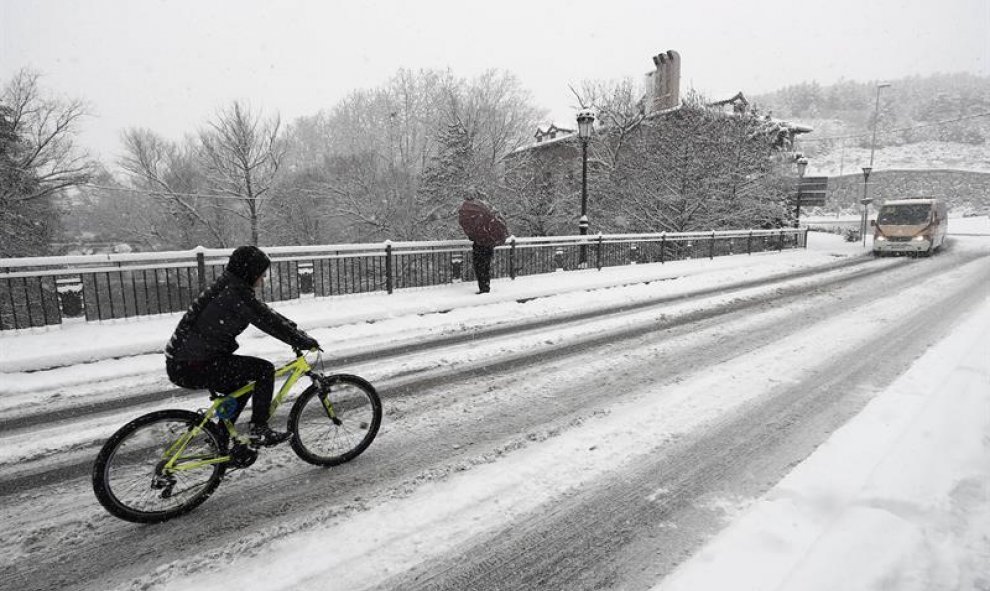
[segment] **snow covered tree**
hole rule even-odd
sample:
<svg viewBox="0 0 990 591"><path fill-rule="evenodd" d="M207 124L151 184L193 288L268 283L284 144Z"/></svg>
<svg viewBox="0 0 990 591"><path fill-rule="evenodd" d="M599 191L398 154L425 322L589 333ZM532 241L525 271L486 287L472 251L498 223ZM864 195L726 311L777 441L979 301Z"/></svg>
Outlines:
<svg viewBox="0 0 990 591"><path fill-rule="evenodd" d="M347 223L355 240L408 239L457 236L454 210L465 186L477 185L496 198L505 155L525 141L538 115L515 76L494 70L470 80L458 79L450 71L401 70L380 88L354 92L315 122L320 131L314 134L312 126L293 134L290 144L308 153L292 151L289 161L307 169L307 177L317 183L307 189L328 203L327 212L338 224ZM313 151L323 152L320 158L313 157Z"/></svg>
<svg viewBox="0 0 990 591"><path fill-rule="evenodd" d="M645 118L645 114L641 96L637 91L632 79L627 78L620 81L584 81L579 90L572 89L582 109L591 109L596 115L596 128L608 130L608 141L595 143L595 165L602 166L609 170L614 170L631 137Z"/></svg>
<svg viewBox="0 0 990 591"><path fill-rule="evenodd" d="M500 207L511 225L513 233L520 236L544 236L576 234L579 208L580 190L579 170L575 165L580 150L572 145L558 145L524 150L512 158L508 164L505 177L504 194Z"/></svg>
<svg viewBox="0 0 990 591"><path fill-rule="evenodd" d="M593 212L605 231L670 231L675 232L753 227L777 218L786 219L786 183L779 183L779 160L773 157L772 138L768 137L761 119L745 115L728 114L706 107L699 96L676 111L645 120L628 140L628 148L597 194ZM607 143L611 138L603 131L598 142Z"/></svg>
<svg viewBox="0 0 990 591"><path fill-rule="evenodd" d="M79 100L63 99L46 94L39 85L40 74L23 68L0 90L0 233L3 237L0 253L7 257L45 254L57 228L57 211L52 200L68 189L78 187L88 182L95 168L88 155L74 144L79 121L86 116L85 104Z"/></svg>
<svg viewBox="0 0 990 591"><path fill-rule="evenodd" d="M449 124L439 134L437 151L423 172L419 190L419 204L424 219L430 226L435 237L450 237L456 225L455 212L459 203L468 193L469 189L476 180L474 176L475 155L473 137L459 120Z"/></svg>
<svg viewBox="0 0 990 591"><path fill-rule="evenodd" d="M234 198L243 207L230 210L247 221L250 227L249 244L259 245L260 214L264 202L275 183L285 152L285 146L280 137L280 117L275 116L266 120L238 101L234 101L227 107L219 111L216 117L199 135L202 166L210 187L219 195Z"/></svg>
<svg viewBox="0 0 990 591"><path fill-rule="evenodd" d="M80 120L87 115L83 101L62 99L44 94L38 83L40 75L29 70L20 70L4 88L0 100L5 112L3 118L8 145L19 147L5 155L5 165L12 168L21 179L33 177L35 181L28 183L4 184L0 191L0 199L23 201L55 196L65 189L85 184L95 169L87 153L75 146L75 136Z"/></svg>
<svg viewBox="0 0 990 591"><path fill-rule="evenodd" d="M227 208L235 207L228 199L212 197L199 157L199 146L192 138L181 144L169 141L149 130L132 128L123 133L124 156L118 162L127 175L132 192L118 191L113 193L118 201L139 201L145 206L147 230L145 241L170 248L187 249L202 245L220 248L234 246L240 233L233 214Z"/></svg>

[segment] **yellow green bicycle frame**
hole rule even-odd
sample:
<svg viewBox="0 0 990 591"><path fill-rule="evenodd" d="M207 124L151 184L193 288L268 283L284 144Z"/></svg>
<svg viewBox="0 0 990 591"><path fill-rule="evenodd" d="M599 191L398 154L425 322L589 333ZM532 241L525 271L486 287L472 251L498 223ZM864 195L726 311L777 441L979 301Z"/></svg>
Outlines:
<svg viewBox="0 0 990 591"><path fill-rule="evenodd" d="M205 466L229 462L233 458L229 455L220 456L182 455L182 452L191 440L203 431L206 424L216 415L219 408L227 399L244 397L254 391L255 383L251 382L246 385L225 396L217 397L205 412L202 421L196 426L179 437L163 454L162 459L167 460L162 469L162 473L167 473L198 469ZM276 379L288 374L287 378L272 401L268 416L271 417L300 378L310 372L312 367L306 359L304 353L300 353L296 359L275 370ZM221 420L233 442L248 443L239 433L230 419ZM334 419L334 413L328 398L322 400L329 416Z"/></svg>

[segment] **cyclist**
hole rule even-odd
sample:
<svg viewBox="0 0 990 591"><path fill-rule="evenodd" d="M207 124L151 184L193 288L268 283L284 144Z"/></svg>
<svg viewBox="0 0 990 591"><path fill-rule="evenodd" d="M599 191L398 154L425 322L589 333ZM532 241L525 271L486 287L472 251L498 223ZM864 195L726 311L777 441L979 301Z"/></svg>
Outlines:
<svg viewBox="0 0 990 591"><path fill-rule="evenodd" d="M319 348L318 342L297 327L292 321L278 313L256 298L254 289L261 286L270 263L268 256L256 246L241 246L234 250L221 277L197 297L179 323L165 349L167 374L170 380L181 387L197 389L206 388L226 395L250 382L254 383L250 437L253 443L263 446L275 445L288 439L292 434L272 430L267 423L274 387L274 365L265 359L233 354L239 346L235 339L250 323L268 334L298 349L307 350ZM238 399L239 405L232 420L236 420L247 401L248 395Z"/></svg>

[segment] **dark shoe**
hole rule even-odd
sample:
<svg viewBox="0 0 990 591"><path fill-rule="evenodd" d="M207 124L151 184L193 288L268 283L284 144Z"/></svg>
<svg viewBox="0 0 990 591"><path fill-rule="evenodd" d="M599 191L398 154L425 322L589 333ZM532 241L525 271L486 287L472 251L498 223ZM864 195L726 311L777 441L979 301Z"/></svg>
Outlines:
<svg viewBox="0 0 990 591"><path fill-rule="evenodd" d="M486 288L482 289L475 293L480 294L489 293L490 291L490 289Z"/></svg>
<svg viewBox="0 0 990 591"><path fill-rule="evenodd" d="M251 425L249 437L252 444L259 446L266 447L274 446L287 440L291 437L291 433L287 432L280 432L272 430L268 425Z"/></svg>

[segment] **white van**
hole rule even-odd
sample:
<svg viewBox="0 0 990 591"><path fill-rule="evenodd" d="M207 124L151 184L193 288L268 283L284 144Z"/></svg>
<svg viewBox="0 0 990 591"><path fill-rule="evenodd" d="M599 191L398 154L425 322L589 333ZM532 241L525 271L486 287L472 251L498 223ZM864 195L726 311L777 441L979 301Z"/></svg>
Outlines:
<svg viewBox="0 0 990 591"><path fill-rule="evenodd" d="M943 245L947 231L947 207L941 199L912 199L886 200L881 207L876 220L870 223L874 227L873 254L878 257L888 253L922 254L929 256Z"/></svg>

